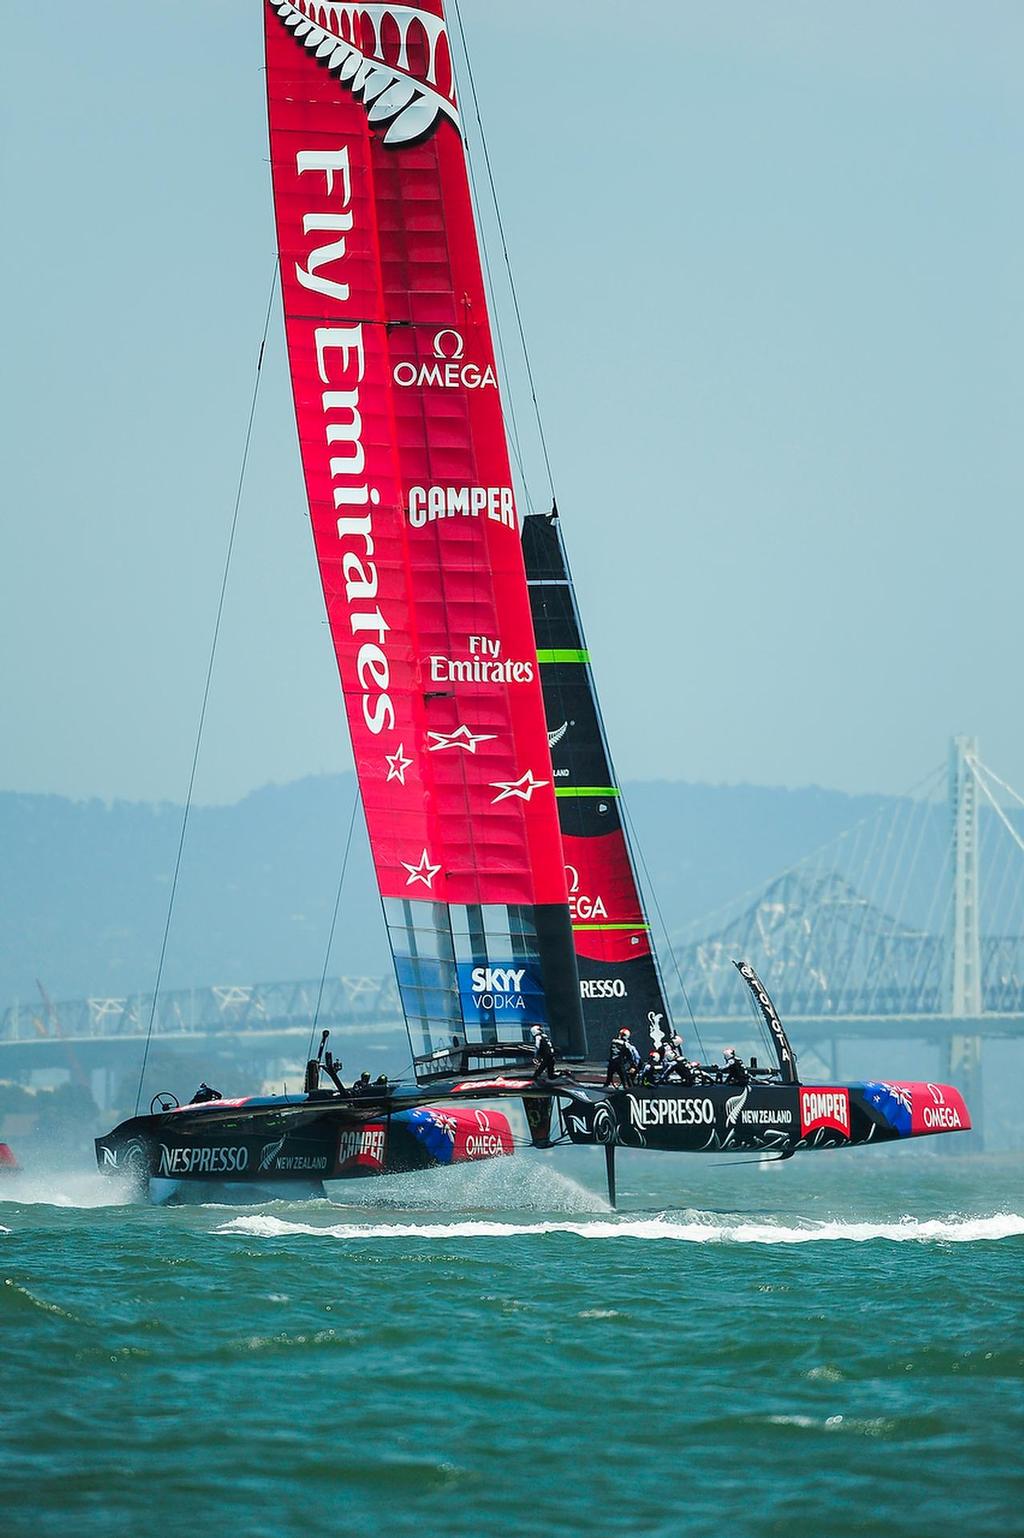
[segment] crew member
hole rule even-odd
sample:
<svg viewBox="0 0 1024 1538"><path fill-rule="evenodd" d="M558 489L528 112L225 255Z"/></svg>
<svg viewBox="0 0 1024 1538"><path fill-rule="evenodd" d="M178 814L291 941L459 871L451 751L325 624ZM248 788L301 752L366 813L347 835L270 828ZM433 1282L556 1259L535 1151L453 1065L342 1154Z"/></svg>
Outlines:
<svg viewBox="0 0 1024 1538"><path fill-rule="evenodd" d="M661 1082L667 1069L663 1069L661 1056L658 1051L652 1050L648 1055L648 1059L640 1075L640 1082L644 1085L651 1085Z"/></svg>
<svg viewBox="0 0 1024 1538"><path fill-rule="evenodd" d="M659 1082L677 1082L684 1086L691 1086L697 1082L693 1067L682 1054L678 1054L670 1062L662 1074Z"/></svg>
<svg viewBox="0 0 1024 1538"><path fill-rule="evenodd" d="M360 1075L358 1080L352 1085L352 1094L357 1095L364 1095L372 1093L372 1089L371 1076L369 1071L363 1071Z"/></svg>
<svg viewBox="0 0 1024 1538"><path fill-rule="evenodd" d="M725 1050L722 1074L724 1082L733 1085L746 1085L749 1081L748 1071L741 1059L737 1056L736 1049L731 1046Z"/></svg>
<svg viewBox="0 0 1024 1538"><path fill-rule="evenodd" d="M535 1024L530 1028L533 1040L534 1060L533 1079L554 1077L556 1072L555 1065L555 1053L551 1040L539 1024Z"/></svg>
<svg viewBox="0 0 1024 1538"><path fill-rule="evenodd" d="M223 1097L219 1091L211 1087L203 1080L193 1096L190 1104L198 1104L221 1100Z"/></svg>
<svg viewBox="0 0 1024 1538"><path fill-rule="evenodd" d="M630 1040L630 1030L624 1026L611 1043L604 1087L609 1087L616 1077L622 1085L634 1082L639 1064L639 1053Z"/></svg>

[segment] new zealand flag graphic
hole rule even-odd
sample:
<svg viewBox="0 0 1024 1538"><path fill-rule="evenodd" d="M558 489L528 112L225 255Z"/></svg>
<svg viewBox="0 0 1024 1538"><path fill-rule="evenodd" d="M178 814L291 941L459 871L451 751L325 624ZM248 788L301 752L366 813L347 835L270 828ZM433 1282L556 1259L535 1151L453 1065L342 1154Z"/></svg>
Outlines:
<svg viewBox="0 0 1024 1538"><path fill-rule="evenodd" d="M439 1110L417 1109L402 1114L402 1118L413 1133L425 1147L430 1155L440 1164L450 1164L453 1159L457 1121Z"/></svg>
<svg viewBox="0 0 1024 1538"><path fill-rule="evenodd" d="M863 1085L864 1096L868 1103L881 1113L899 1137L911 1137L912 1125L912 1110L910 1092L902 1086L881 1082L870 1082Z"/></svg>

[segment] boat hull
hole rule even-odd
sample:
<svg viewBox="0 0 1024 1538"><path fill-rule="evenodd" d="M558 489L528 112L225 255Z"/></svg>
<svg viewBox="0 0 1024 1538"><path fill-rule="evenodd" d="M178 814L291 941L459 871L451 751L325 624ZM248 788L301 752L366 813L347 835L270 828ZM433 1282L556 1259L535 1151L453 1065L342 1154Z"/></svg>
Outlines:
<svg viewBox="0 0 1024 1538"><path fill-rule="evenodd" d="M221 1102L175 1109L129 1120L95 1142L99 1171L122 1181L132 1196L160 1204L203 1200L248 1201L323 1194L323 1182L421 1171L512 1154L514 1145L510 1124L504 1114L483 1108L460 1107L395 1109L389 1101L360 1103L331 1097L326 1101L278 1097L262 1101Z"/></svg>
<svg viewBox="0 0 1024 1538"><path fill-rule="evenodd" d="M611 1089L589 1104L577 1098L561 1106L563 1131L571 1142L689 1153L774 1153L786 1157L798 1152L865 1145L971 1129L970 1117L959 1091L947 1085L872 1080L851 1085L713 1084L686 1087L670 1084Z"/></svg>

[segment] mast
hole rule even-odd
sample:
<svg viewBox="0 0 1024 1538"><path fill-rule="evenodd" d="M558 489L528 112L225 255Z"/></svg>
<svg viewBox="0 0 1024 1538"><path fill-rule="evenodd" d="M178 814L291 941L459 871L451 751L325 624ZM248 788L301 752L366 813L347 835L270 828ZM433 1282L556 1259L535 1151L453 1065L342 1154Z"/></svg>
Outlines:
<svg viewBox="0 0 1024 1538"><path fill-rule="evenodd" d="M522 551L442 1L398 6L271 0L265 11L270 144L288 352L312 529L376 872L415 1056L460 1042L524 1041L530 1023L545 1023L564 1054L582 1057L586 1048L562 846Z"/></svg>

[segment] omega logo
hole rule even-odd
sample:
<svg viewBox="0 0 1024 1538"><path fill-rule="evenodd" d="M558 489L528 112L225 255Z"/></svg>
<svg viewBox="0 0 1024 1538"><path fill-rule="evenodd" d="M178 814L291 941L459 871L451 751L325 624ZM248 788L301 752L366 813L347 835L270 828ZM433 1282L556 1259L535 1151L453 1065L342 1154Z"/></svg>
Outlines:
<svg viewBox="0 0 1024 1538"><path fill-rule="evenodd" d="M455 361L461 360L464 354L465 348L464 340L460 333L453 329L443 329L434 336L433 351L436 358ZM451 342L446 342L445 338L450 338Z"/></svg>
<svg viewBox="0 0 1024 1538"><path fill-rule="evenodd" d="M395 384L402 388L419 387L432 387L446 389L465 389L498 388L494 367L489 364L482 368L476 363L465 360L465 341L461 332L453 328L442 328L433 336L433 360L420 363L408 360L398 362L393 369L392 376Z"/></svg>

